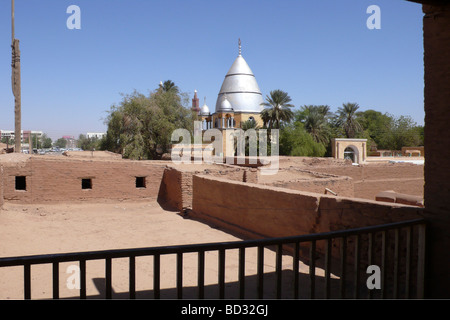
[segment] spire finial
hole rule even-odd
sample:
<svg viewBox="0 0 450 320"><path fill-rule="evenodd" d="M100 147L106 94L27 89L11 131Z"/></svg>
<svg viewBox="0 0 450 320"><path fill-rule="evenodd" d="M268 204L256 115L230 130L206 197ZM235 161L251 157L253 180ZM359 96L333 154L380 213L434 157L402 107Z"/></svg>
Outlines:
<svg viewBox="0 0 450 320"><path fill-rule="evenodd" d="M241 44L241 40L239 37L239 56L240 56L242 51Z"/></svg>

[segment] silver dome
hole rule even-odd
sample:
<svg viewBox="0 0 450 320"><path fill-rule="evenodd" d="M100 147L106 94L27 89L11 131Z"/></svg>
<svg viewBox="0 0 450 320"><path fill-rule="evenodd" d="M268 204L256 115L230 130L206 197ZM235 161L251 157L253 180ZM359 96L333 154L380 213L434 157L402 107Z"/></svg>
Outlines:
<svg viewBox="0 0 450 320"><path fill-rule="evenodd" d="M222 109L222 104L226 98L231 105L234 112L245 112L258 113L263 110L262 102L263 104L263 98L255 77L252 71L240 53L229 70L222 85L216 104L216 112L227 111Z"/></svg>
<svg viewBox="0 0 450 320"><path fill-rule="evenodd" d="M210 111L208 105L207 107L206 102L201 108L200 112L202 116L203 115L210 115Z"/></svg>
<svg viewBox="0 0 450 320"><path fill-rule="evenodd" d="M220 110L223 111L233 111L233 108L231 104L228 100L226 94L224 94L220 107Z"/></svg>

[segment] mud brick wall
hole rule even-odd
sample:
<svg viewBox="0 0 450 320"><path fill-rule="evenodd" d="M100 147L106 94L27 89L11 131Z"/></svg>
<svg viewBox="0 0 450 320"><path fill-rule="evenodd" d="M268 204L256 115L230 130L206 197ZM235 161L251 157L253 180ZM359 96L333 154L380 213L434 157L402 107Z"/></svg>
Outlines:
<svg viewBox="0 0 450 320"><path fill-rule="evenodd" d="M424 95L425 99L425 185L424 198L426 211L425 216L430 220L429 245L429 267L427 271L427 276L429 287L429 293L430 297L450 298L450 257L449 253L450 245L450 151L450 137L449 133L450 112L450 4L440 5L423 5L424 19L423 17L425 85Z"/></svg>
<svg viewBox="0 0 450 320"><path fill-rule="evenodd" d="M182 183L185 179L182 178L183 175L181 171L174 168L167 167L169 168L165 168L161 182L158 200L167 207L181 211L184 205L183 198L183 190L188 188L183 188Z"/></svg>
<svg viewBox="0 0 450 320"><path fill-rule="evenodd" d="M327 173L340 176L346 176L350 177L355 181L367 180L396 179L414 179L423 176L424 172L424 166L412 164L400 163L392 163L390 164L374 164L354 166L334 166L314 167L314 172Z"/></svg>
<svg viewBox="0 0 450 320"><path fill-rule="evenodd" d="M424 209L415 207L396 204L388 204L379 202L317 194L262 185L250 184L198 175L193 177L194 191L193 205L191 217L229 231L248 239L272 237L281 237L333 231L370 226L419 218ZM336 239L332 245L332 272L340 275L340 239ZM354 265L353 257L354 239L349 237L348 242L346 263L349 271ZM316 245L317 257L316 265L323 267L324 262L325 242L320 240ZM367 264L367 241L361 244L361 269ZM309 253L309 244L300 247L300 257L307 261ZM376 257L381 256L381 243L377 234L377 240L374 244L373 250ZM393 243L391 238L386 253L393 258ZM375 259L374 263L381 265L381 261ZM417 233L414 233L414 241L417 242ZM402 269L400 274L405 275Z"/></svg>
<svg viewBox="0 0 450 320"><path fill-rule="evenodd" d="M324 194L326 187L340 196L350 197L354 197L354 187L353 180L348 177L329 177L327 178L320 178L303 180L284 182L275 182L271 184L272 186L286 188L294 190Z"/></svg>
<svg viewBox="0 0 450 320"><path fill-rule="evenodd" d="M212 168L206 169L202 171L197 171L183 170L183 168L169 167L165 169L161 183L161 187L159 197L159 201L166 204L169 207L181 211L187 208L192 208L193 190L193 176L196 174L200 174L215 177L219 177L234 181L249 182L257 182L257 169L237 167L225 165L217 165Z"/></svg>
<svg viewBox="0 0 450 320"><path fill-rule="evenodd" d="M211 178L204 175L193 176L193 208L194 214L233 230L250 236L279 237L323 232L375 225L418 218L423 209L395 204L318 194L254 184L248 184L217 178Z"/></svg>
<svg viewBox="0 0 450 320"><path fill-rule="evenodd" d="M330 173L341 176L347 176L353 178L354 188L354 197L375 200L377 194L382 191L392 190L399 193L409 194L417 196L423 196L424 192L424 166L411 164L403 164L398 163L394 164L375 164L356 166L344 166L322 167L314 168L314 171L322 173Z"/></svg>
<svg viewBox="0 0 450 320"><path fill-rule="evenodd" d="M23 203L32 203L31 181L32 171L31 160L26 161L20 161L3 164L3 201L5 202L10 200L13 201L17 201ZM22 177L26 177L26 190L16 190L16 176Z"/></svg>
<svg viewBox="0 0 450 320"><path fill-rule="evenodd" d="M126 160L118 161L94 160L48 159L39 159L39 157L33 157L27 161L5 166L4 179L4 201L15 201L23 203L59 202L68 201L112 199L116 200L139 199L157 199L160 183L165 165L148 162L130 161ZM16 176L26 176L26 190L16 190L15 183ZM82 179L91 179L93 186L89 189L82 189ZM145 178L145 187L136 187L136 177Z"/></svg>

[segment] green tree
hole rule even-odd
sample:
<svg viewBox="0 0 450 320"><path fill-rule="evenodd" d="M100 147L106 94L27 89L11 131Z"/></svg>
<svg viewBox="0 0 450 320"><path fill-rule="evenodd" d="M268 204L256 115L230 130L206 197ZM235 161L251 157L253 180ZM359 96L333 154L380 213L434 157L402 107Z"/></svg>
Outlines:
<svg viewBox="0 0 450 320"><path fill-rule="evenodd" d="M250 129L259 129L259 127L254 119L250 119L246 121L241 123L241 127L244 131Z"/></svg>
<svg viewBox="0 0 450 320"><path fill-rule="evenodd" d="M15 143L13 138L7 137L3 137L1 140L1 142L9 145L10 146L14 146Z"/></svg>
<svg viewBox="0 0 450 320"><path fill-rule="evenodd" d="M101 144L102 149L122 154L124 158L135 159L158 159L162 154L167 152L172 144L171 138L172 132L176 129L188 129L192 134L193 128L194 113L188 107L189 99L186 94L180 93L172 85L170 90L165 89L161 85L158 89L146 96L136 91L131 94L125 95L120 104L112 106L106 119L107 129L106 137Z"/></svg>
<svg viewBox="0 0 450 320"><path fill-rule="evenodd" d="M338 108L336 118L336 125L342 129L347 139L348 138L354 138L358 132L362 131L362 128L356 117L357 110L359 109L359 105L356 103L345 103L342 107Z"/></svg>
<svg viewBox="0 0 450 320"><path fill-rule="evenodd" d="M363 138L368 139L368 146L375 146L379 149L385 149L389 148L386 143L387 143L387 139L391 133L392 117L386 113L384 114L378 111L372 110L371 109L364 111L356 113L358 123L360 123L362 130L357 135L358 138ZM370 147L367 149L370 150Z"/></svg>
<svg viewBox="0 0 450 320"><path fill-rule="evenodd" d="M77 141L77 147L80 148L85 151L101 150L101 147L102 139L98 139L97 137L89 138L82 134L80 134Z"/></svg>
<svg viewBox="0 0 450 320"><path fill-rule="evenodd" d="M41 149L42 147L42 140L38 138L38 135L36 134L32 134L31 136L31 140L32 148L35 149Z"/></svg>
<svg viewBox="0 0 450 320"><path fill-rule="evenodd" d="M387 113L384 114L380 112L372 110L368 110L366 111L357 113L358 122L361 124L363 131L359 133L358 137L368 139L370 144L371 140L376 145L378 149L399 150L405 146L422 146L424 141L423 126L419 126L408 116L402 116L396 117Z"/></svg>
<svg viewBox="0 0 450 320"><path fill-rule="evenodd" d="M52 147L52 143L53 143L51 138L47 136L48 135L44 133L41 137L41 142L42 148L50 148Z"/></svg>
<svg viewBox="0 0 450 320"><path fill-rule="evenodd" d="M331 137L331 133L329 121L329 117L331 116L330 107L325 105L316 106L312 105L304 106L299 110L295 112L295 117L296 121L303 123L305 129L312 137L315 142L321 143L325 146L329 144Z"/></svg>
<svg viewBox="0 0 450 320"><path fill-rule="evenodd" d="M64 148L65 148L67 144L67 140L63 138L59 138L54 144L55 147Z"/></svg>
<svg viewBox="0 0 450 320"><path fill-rule="evenodd" d="M179 89L172 80L168 80L163 82L160 88L165 92L174 91L175 93L179 93Z"/></svg>
<svg viewBox="0 0 450 320"><path fill-rule="evenodd" d="M420 131L417 125L410 116L404 116L394 117L392 116L389 135L385 137L387 149L394 150L401 150L402 147L409 147L420 146L423 141L422 140L420 135Z"/></svg>
<svg viewBox="0 0 450 320"><path fill-rule="evenodd" d="M287 123L293 119L294 115L293 111L291 110L294 106L290 103L292 100L286 92L279 90L275 90L270 92L270 96L266 96L266 101L261 104L266 107L261 113L261 117L264 123L269 129L274 128L280 128L280 123L284 122Z"/></svg>
<svg viewBox="0 0 450 320"><path fill-rule="evenodd" d="M305 130L304 126L299 120L282 128L280 132L280 155L297 156L306 156L321 157L325 155L326 149L324 145L320 143L315 142L311 135Z"/></svg>

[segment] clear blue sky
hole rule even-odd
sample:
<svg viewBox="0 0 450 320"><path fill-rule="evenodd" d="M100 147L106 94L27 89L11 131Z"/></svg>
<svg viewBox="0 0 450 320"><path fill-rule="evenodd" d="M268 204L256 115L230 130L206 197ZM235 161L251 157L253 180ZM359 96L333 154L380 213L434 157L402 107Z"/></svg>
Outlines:
<svg viewBox="0 0 450 320"><path fill-rule="evenodd" d="M419 125L424 123L423 88L423 42L421 5L401 0L159 0L44 0L40 1L16 0L16 38L20 40L22 76L22 130L42 130L54 139L67 135L77 136L81 133L105 131L104 119L110 106L121 101L121 93L131 93L135 90L145 94L157 88L160 81L171 80L192 98L194 90L198 91L201 105L205 96L209 108L214 110L216 99L225 75L238 53L238 38L242 39L242 53L255 75L264 97L273 89L280 89L289 93L296 107L312 104L328 104L334 112L345 102L357 102L363 110L372 109L397 115L410 115ZM0 130L14 130L14 99L11 88L11 0L2 0L0 4ZM70 15L66 13L67 7L73 4L81 8L81 30L69 30L65 24ZM369 5L378 5L381 10L381 29L369 30L365 24L370 15L366 11Z"/></svg>

